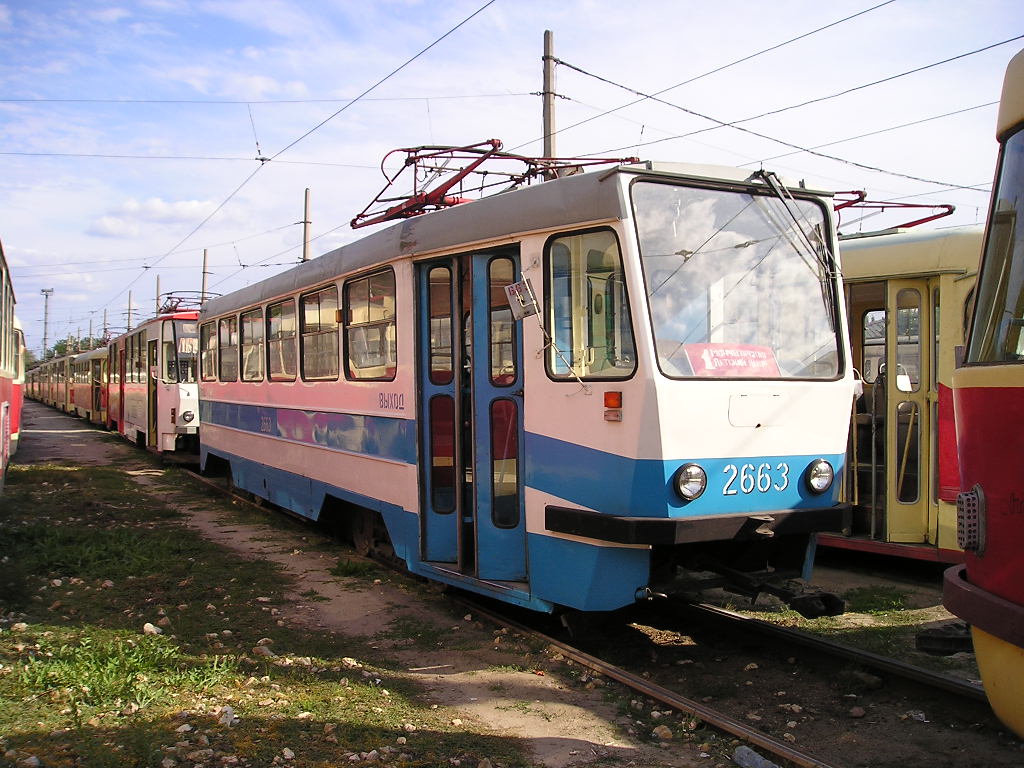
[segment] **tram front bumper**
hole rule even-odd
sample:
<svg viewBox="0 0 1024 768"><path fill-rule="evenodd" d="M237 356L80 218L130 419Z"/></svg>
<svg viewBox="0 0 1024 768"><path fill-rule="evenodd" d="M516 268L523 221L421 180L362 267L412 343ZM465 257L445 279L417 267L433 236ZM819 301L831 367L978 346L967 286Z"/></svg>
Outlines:
<svg viewBox="0 0 1024 768"><path fill-rule="evenodd" d="M757 514L726 515L679 518L661 518L614 516L591 511L549 505L545 509L545 528L550 531L621 544L670 545L708 541L739 540L755 541L776 536L841 531L844 515L852 508L848 502L833 506L822 508L805 508Z"/></svg>

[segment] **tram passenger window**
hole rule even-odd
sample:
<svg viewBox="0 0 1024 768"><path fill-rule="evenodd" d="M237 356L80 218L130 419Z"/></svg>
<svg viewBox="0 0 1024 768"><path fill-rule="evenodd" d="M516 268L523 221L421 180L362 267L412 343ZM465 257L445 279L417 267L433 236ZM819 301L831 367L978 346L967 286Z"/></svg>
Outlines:
<svg viewBox="0 0 1024 768"><path fill-rule="evenodd" d="M212 322L204 324L200 327L201 373L202 380L207 381L215 380L216 376L216 342L215 327Z"/></svg>
<svg viewBox="0 0 1024 768"><path fill-rule="evenodd" d="M238 373L238 324L235 315L219 319L218 326L219 330L218 349L218 378L222 381L236 381Z"/></svg>
<svg viewBox="0 0 1024 768"><path fill-rule="evenodd" d="M393 380L396 374L397 362L397 343L395 323L396 292L394 271L389 270L345 283L346 349L346 375L348 379L363 380Z"/></svg>
<svg viewBox="0 0 1024 768"><path fill-rule="evenodd" d="M301 317L301 362L303 378L309 380L332 380L338 377L338 329L337 324L338 292L337 287L332 285L319 291L301 297L302 312Z"/></svg>
<svg viewBox="0 0 1024 768"><path fill-rule="evenodd" d="M598 230L556 238L549 242L547 250L548 318L554 342L549 348L547 363L549 375L557 379L587 378L618 379L631 377L636 367L635 345L621 257L616 236L611 230Z"/></svg>
<svg viewBox="0 0 1024 768"><path fill-rule="evenodd" d="M246 381L263 381L263 318L261 309L256 309L240 314L241 373L241 380Z"/></svg>
<svg viewBox="0 0 1024 768"><path fill-rule="evenodd" d="M290 299L267 307L267 356L268 378L274 381L293 381L296 376L296 313L294 301Z"/></svg>

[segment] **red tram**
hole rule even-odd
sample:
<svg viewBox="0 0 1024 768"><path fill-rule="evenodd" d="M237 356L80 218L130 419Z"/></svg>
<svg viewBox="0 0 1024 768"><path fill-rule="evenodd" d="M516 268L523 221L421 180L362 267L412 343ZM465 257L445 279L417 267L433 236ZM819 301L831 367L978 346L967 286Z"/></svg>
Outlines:
<svg viewBox="0 0 1024 768"><path fill-rule="evenodd" d="M987 696L997 716L1019 736L1024 737L1024 527L1024 383L1024 228L1017 225L1024 221L1024 54L1023 50L1012 59L1005 77L997 128L1000 154L981 263L975 309L964 365L954 373L953 383L961 485L958 501L958 542L966 553L966 563L947 570L945 577L944 601L947 608L971 625L975 652Z"/></svg>
<svg viewBox="0 0 1024 768"><path fill-rule="evenodd" d="M11 276L1 245L0 247L0 488L2 488L8 462L16 447L20 421L22 388L24 373L24 343L20 328L14 315L15 297Z"/></svg>

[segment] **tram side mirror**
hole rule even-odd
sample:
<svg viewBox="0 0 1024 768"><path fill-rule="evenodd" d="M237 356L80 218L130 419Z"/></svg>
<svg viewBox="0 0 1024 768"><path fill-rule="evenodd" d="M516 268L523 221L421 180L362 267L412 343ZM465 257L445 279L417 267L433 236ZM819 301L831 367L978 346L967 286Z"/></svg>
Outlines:
<svg viewBox="0 0 1024 768"><path fill-rule="evenodd" d="M514 318L518 321L539 313L539 307L529 278L505 286L505 293Z"/></svg>

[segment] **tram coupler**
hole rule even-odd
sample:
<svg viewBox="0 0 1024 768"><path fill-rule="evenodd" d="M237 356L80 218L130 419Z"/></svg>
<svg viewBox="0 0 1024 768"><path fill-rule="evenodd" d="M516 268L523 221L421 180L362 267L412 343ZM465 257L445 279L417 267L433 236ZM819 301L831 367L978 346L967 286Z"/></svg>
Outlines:
<svg viewBox="0 0 1024 768"><path fill-rule="evenodd" d="M735 570L721 564L715 564L712 570L728 578L729 582L725 589L750 597L754 602L762 592L775 596L806 618L811 619L826 616L838 616L845 612L845 601L835 594L818 590L812 591L780 585L767 577L761 577Z"/></svg>

